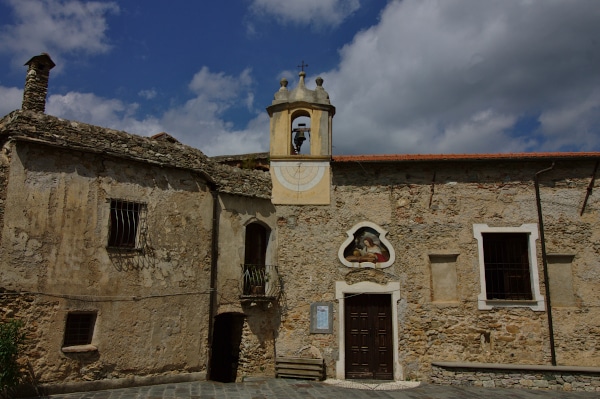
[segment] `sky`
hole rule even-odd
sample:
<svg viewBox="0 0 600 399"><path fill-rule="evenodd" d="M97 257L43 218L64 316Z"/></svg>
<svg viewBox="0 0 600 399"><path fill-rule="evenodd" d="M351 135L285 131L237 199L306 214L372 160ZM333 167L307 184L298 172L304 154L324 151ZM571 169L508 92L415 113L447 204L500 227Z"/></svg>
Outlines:
<svg viewBox="0 0 600 399"><path fill-rule="evenodd" d="M0 0L0 116L20 108L27 60L46 51L57 65L51 72L46 114L148 136L164 131L211 156L269 151L269 120L267 110L283 76L289 80L289 89L297 85L301 62L307 63L307 88L314 89L316 76L321 76L336 112L333 122L333 154L408 154L600 151L600 5L598 0L239 0L218 1L150 0L91 1L73 0Z"/></svg>

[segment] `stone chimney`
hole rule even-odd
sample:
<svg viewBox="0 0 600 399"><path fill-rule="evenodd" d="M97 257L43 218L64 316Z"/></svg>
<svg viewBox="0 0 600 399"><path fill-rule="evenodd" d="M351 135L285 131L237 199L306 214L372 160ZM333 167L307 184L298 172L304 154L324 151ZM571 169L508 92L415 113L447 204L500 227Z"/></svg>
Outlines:
<svg viewBox="0 0 600 399"><path fill-rule="evenodd" d="M29 68L26 76L22 107L23 110L29 110L37 112L44 112L48 87L49 73L50 71L55 65L48 54L42 53L41 55L35 56L25 63Z"/></svg>

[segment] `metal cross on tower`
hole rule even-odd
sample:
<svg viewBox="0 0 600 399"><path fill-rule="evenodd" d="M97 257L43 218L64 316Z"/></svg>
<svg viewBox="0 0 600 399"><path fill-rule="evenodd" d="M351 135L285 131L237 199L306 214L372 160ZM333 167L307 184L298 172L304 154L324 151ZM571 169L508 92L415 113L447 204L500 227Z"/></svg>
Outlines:
<svg viewBox="0 0 600 399"><path fill-rule="evenodd" d="M304 68L310 66L307 64L305 64L303 60L302 61L301 65L296 66L299 68L301 68L301 71L304 72Z"/></svg>

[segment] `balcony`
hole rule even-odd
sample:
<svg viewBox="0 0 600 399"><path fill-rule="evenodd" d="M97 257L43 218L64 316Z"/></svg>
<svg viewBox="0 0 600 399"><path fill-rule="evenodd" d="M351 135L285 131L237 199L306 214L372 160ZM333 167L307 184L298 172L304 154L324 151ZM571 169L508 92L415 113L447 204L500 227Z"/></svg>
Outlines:
<svg viewBox="0 0 600 399"><path fill-rule="evenodd" d="M241 264L242 276L240 284L240 298L242 302L270 302L274 301L279 297L281 290L281 281L275 265Z"/></svg>

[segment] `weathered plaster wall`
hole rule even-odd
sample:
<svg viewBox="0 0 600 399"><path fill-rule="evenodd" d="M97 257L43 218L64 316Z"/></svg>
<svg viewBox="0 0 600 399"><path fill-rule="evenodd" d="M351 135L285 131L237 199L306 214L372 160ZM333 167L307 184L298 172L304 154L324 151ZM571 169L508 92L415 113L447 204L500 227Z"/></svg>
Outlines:
<svg viewBox="0 0 600 399"><path fill-rule="evenodd" d="M275 207L269 200L253 198L253 199L223 194L220 198L219 243L219 264L217 278L218 301L216 314L231 312L244 314L245 318L242 334L242 344L240 348L240 358L237 376L241 378L246 375L274 375L274 343L280 323L280 309L278 303L244 303L240 302L241 289L242 269L245 259L245 230L247 225L251 223L259 223L266 227L270 230L266 254L266 264L271 265L275 264L277 249L277 228Z"/></svg>
<svg viewBox="0 0 600 399"><path fill-rule="evenodd" d="M212 199L203 179L187 171L159 167L81 152L57 150L47 146L20 143L12 147L0 254L2 286L6 289L33 293L36 301L27 309L21 309L18 300L13 303L15 310L28 325L36 325L33 350L41 356L30 357L41 382L90 380L162 373L173 373L203 370L206 365L209 288ZM147 204L147 231L145 244L141 251L129 252L107 250L110 198L126 199ZM69 354L61 352L66 316L69 311L97 311L93 343L99 350L85 353ZM39 317L37 304L50 303L51 307L44 305L44 317Z"/></svg>
<svg viewBox="0 0 600 399"><path fill-rule="evenodd" d="M220 215L219 222L219 249L218 290L220 294L219 306L223 307L216 314L228 311L238 312L242 310L239 301L242 270L241 266L245 259L245 227L251 223L259 223L270 230L268 241L266 259L267 264L273 264L275 255L277 251L276 212L271 201L263 199L242 197L224 194L220 195L219 211Z"/></svg>
<svg viewBox="0 0 600 399"><path fill-rule="evenodd" d="M329 376L335 375L333 367L339 355L337 309L335 304L334 334L330 335L309 334L309 305L314 301L334 301L334 281L373 281L382 284L393 281L400 282L400 300L398 304L399 357L405 378L426 379L433 360L537 364L549 364L550 358L546 312L535 312L528 308L501 308L485 311L477 309L477 297L480 292L479 262L472 224L517 227L524 223L538 223L533 178L536 172L549 166L541 162L465 163L421 163L409 164L334 164L331 206L278 206L279 226L279 244L278 263L285 284L282 319L277 345L277 354L286 356L311 355L325 358ZM554 308L554 324L558 364L598 366L600 362L598 326L600 322L600 294L597 290L599 244L597 224L599 201L598 194L592 192L583 216L579 215L594 166L592 162L557 162L555 169L541 176L541 193L548 253L575 255L571 263L575 306ZM361 221L371 221L388 231L388 238L396 252L396 261L390 268L379 270L352 270L343 266L337 257L339 247L346 238L346 231ZM456 254L455 300L434 301L432 289L431 256ZM542 294L544 290L539 239L536 244ZM448 293L446 285L442 297Z"/></svg>

